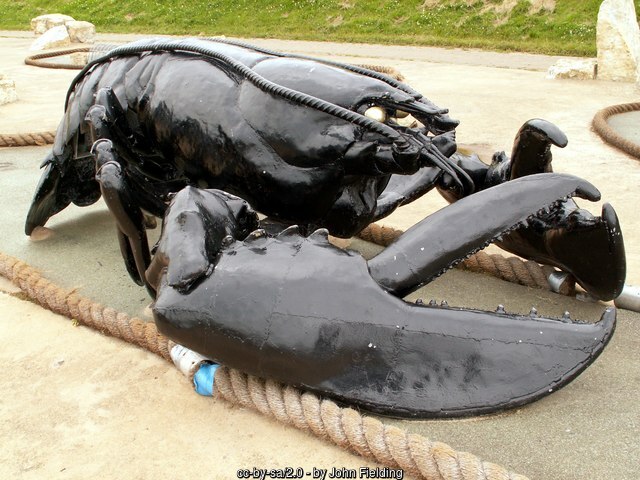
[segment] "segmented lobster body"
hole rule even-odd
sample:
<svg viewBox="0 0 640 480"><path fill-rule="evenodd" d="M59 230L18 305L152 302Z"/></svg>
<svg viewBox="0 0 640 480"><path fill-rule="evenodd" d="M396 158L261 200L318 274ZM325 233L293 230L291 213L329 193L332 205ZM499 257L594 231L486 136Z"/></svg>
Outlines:
<svg viewBox="0 0 640 480"><path fill-rule="evenodd" d="M315 110L262 90L222 62L187 52L167 52L161 50L114 57L96 64L81 76L70 92L65 116L60 126L50 162L74 180L71 190L79 183L92 186L92 193L71 200L81 205L94 201L98 195L90 151L95 140L86 125L88 113L101 89L111 89L124 116L115 120L115 139L127 147L120 149L127 178L137 199L146 210L158 216L163 215L168 194L188 185L222 189L246 198L259 212L290 222L334 227L328 215L342 195L346 195L350 201L341 203L341 224L347 219L353 224L333 228L347 236L355 233L373 219L377 200L393 173L413 174L421 164L379 166L374 161L374 152L364 152L345 160L350 148L357 142L391 144L389 140L325 111ZM235 60L270 82L307 94L354 112L383 99L393 102L422 105L408 94L380 80L329 65L302 59L276 57L232 45L205 42L207 46Z"/></svg>

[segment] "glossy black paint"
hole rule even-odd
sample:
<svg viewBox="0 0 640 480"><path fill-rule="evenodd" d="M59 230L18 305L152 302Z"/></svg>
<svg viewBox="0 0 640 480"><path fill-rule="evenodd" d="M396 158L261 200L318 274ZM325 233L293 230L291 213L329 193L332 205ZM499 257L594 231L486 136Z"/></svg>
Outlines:
<svg viewBox="0 0 640 480"><path fill-rule="evenodd" d="M182 261L183 244L200 244L200 232L184 220L186 211L191 216L197 203L199 209L213 207L204 216L229 220L208 227L207 232L217 239L229 232L225 225L252 218L251 211L236 208L234 215L214 198L223 192L186 189L179 193L166 214L161 242L155 257L163 260L150 279L159 292L152 311L160 332L224 365L315 391L383 414L402 417L452 417L488 413L525 404L550 393L565 385L597 357L613 334L616 310L608 308L598 324L582 324L551 319L408 303L388 293L373 277L366 262L359 254L337 248L327 241L327 230L318 230L305 238L294 225L273 238L258 229L243 240L226 239L218 248L198 248L197 260ZM566 194L593 187L574 177L555 176L553 180L537 175L485 191L485 196L504 198L512 194L511 187L535 192L538 186ZM438 245L449 232L442 232L439 224L425 219L418 237L411 230L404 234L415 242L425 234ZM449 220L463 226L468 219L452 216ZM191 268L175 272L187 263Z"/></svg>
<svg viewBox="0 0 640 480"><path fill-rule="evenodd" d="M516 235L522 230L528 230L529 223L534 221L536 211L563 203L563 199L576 194L592 201L600 197L597 189L587 182L576 177L551 173L531 175L495 186L464 198L449 206L438 211L412 227L369 263L372 276L383 286L396 296L403 297L441 274L463 259L494 241L508 235L510 231L519 226L512 235Z"/></svg>
<svg viewBox="0 0 640 480"><path fill-rule="evenodd" d="M589 211L579 208L573 200L567 199L537 217L527 229L519 229L496 243L502 248L537 262L555 266L572 274L580 285L593 296L602 300L611 300L617 297L622 291L626 274L626 261L624 243L619 221L613 207L607 203L603 204L601 216L594 216ZM541 172L552 172L550 146L566 147L568 139L556 126L545 121L537 119L527 123L517 134L508 173L510 180ZM592 200L601 199L598 193Z"/></svg>
<svg viewBox="0 0 640 480"><path fill-rule="evenodd" d="M111 139L121 162L125 163L131 187L139 201L152 213L161 216L169 193L189 184L223 189L247 199L261 213L292 222L327 226L338 235L351 236L368 224L375 216L376 200L393 174L412 174L429 162L430 140L417 141L414 135L397 130L401 142L396 143L328 113L297 104L261 90L220 63L188 53L159 51L154 53L115 57L96 65L75 85L52 153L45 162L68 175L76 170L77 151L88 152L96 137ZM390 111L400 107L409 110L427 125L446 115L434 112L434 107L379 80L315 62L274 57L234 46L191 40L186 42L211 46L249 67L265 79L315 96L330 104L355 112L366 110L371 104L382 105ZM27 220L26 233L47 221L51 211L60 211L70 201L85 203L86 192L77 190L76 183L89 183L97 190L92 171L86 171L84 182L66 183L54 206L40 205L47 189L39 189ZM101 107L97 117L109 110L104 131L93 132L96 107Z"/></svg>
<svg viewBox="0 0 640 480"><path fill-rule="evenodd" d="M557 266L572 274L589 292L605 300L618 296L625 277L624 247L618 220L609 205L598 218L578 208L570 196L599 199L597 189L581 179L551 173L551 146L566 146L566 138L556 126L538 118L525 123L516 137L511 160L503 153L495 153L492 165L455 152L455 120L410 87L368 70L212 40L144 41L119 48L87 66L70 88L64 117L27 216L27 235L69 204L88 205L103 196L116 221L121 250L131 277L158 296L154 312L160 329L178 342L231 366L309 388L391 415L450 416L483 413L526 403L568 382L599 355L614 329L615 311L608 311L596 326L485 312L408 305L400 299L492 240L515 253ZM367 265L361 257L328 245L323 230L304 236L320 227L345 238L435 188L453 205L423 220ZM162 236L153 257L148 250L144 211L164 218ZM273 225L300 225L271 239L254 230L260 225L254 210L269 216ZM410 113L421 123L416 126L401 126L397 117ZM548 337L535 337L540 330L554 333Z"/></svg>

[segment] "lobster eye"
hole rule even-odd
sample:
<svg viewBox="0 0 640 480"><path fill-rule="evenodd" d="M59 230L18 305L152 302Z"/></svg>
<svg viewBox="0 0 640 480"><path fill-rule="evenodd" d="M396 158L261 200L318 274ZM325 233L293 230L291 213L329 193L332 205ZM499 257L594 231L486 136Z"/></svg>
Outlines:
<svg viewBox="0 0 640 480"><path fill-rule="evenodd" d="M386 111L382 108L378 106L372 106L367 109L364 113L365 116L379 122L385 122L387 119L387 115Z"/></svg>

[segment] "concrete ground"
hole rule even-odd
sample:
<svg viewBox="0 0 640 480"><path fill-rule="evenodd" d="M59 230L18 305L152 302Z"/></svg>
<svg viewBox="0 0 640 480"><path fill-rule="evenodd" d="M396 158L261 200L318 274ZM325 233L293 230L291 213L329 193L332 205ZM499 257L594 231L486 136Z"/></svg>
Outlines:
<svg viewBox="0 0 640 480"><path fill-rule="evenodd" d="M3 340L0 407L0 478L234 478L238 468L317 467L355 467L368 464L358 457L252 412L197 396L175 368L151 354L72 323L21 299L19 292L5 281L0 284L0 336ZM554 150L554 169L584 177L600 188L604 200L613 203L621 219L628 255L628 283L640 285L640 221L638 217L640 170L637 161L602 143L589 124L596 111L609 105L636 101L638 93L633 85L591 81L545 81L544 70L556 60L551 57L428 48L370 46L261 40L256 43L278 49L326 56L349 62L395 66L414 87L460 120L458 141L484 153L509 148L520 125L531 117L543 117L561 126L571 141L565 150ZM478 455L534 479L637 478L640 453L640 406L637 400L640 383L640 314L620 310L617 332L602 356L573 383L537 403L498 415L455 421L384 421ZM0 149L0 219L4 228L0 250L40 268L48 278L110 306L144 317L149 300L144 290L131 283L120 260L113 224L102 203L83 209L72 206L49 221L49 237L36 242L23 235L23 222L39 174L38 165L49 149L45 146ZM66 88L76 72L23 66L32 37L22 32L0 32L0 72L16 80L20 102L0 107L0 134L54 129L61 116ZM527 312L532 305L544 314L558 316L568 309L574 318L597 320L604 306L514 285L481 275L452 270L417 295L446 300L452 305L490 309L502 302L508 311ZM404 229L445 204L436 193L397 212L383 223ZM119 41L135 36L104 36L101 41ZM598 213L599 203L588 207Z"/></svg>
<svg viewBox="0 0 640 480"><path fill-rule="evenodd" d="M637 127L640 125L640 112L634 111L611 116L608 120L608 122L613 129L619 134L628 140L635 143L640 144L640 128Z"/></svg>

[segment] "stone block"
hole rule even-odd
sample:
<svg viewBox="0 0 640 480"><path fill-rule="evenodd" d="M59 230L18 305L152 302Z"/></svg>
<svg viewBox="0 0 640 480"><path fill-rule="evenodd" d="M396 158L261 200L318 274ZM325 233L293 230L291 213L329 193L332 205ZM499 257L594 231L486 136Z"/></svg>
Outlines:
<svg viewBox="0 0 640 480"><path fill-rule="evenodd" d="M633 82L637 81L640 56L640 29L638 24L633 0L603 0L598 13L597 28L598 78L603 80L624 81Z"/></svg>
<svg viewBox="0 0 640 480"><path fill-rule="evenodd" d="M0 75L0 105L17 101L18 98L15 86L15 82L9 79L1 73Z"/></svg>
<svg viewBox="0 0 640 480"><path fill-rule="evenodd" d="M71 42L67 29L64 25L54 27L48 30L33 42L30 48L31 51L35 51L69 46Z"/></svg>
<svg viewBox="0 0 640 480"><path fill-rule="evenodd" d="M569 59L561 59L548 69L546 77L548 79L566 79L591 80L596 77L596 59L581 59L577 60Z"/></svg>
<svg viewBox="0 0 640 480"><path fill-rule="evenodd" d="M96 31L95 25L89 22L85 21L71 21L66 23L67 30L72 43L92 43L95 41Z"/></svg>
<svg viewBox="0 0 640 480"><path fill-rule="evenodd" d="M53 27L62 26L67 23L65 22L74 21L74 18L70 16L56 13L57 14L47 14L36 17L31 20L31 30L33 30L36 35L40 35L44 33Z"/></svg>

